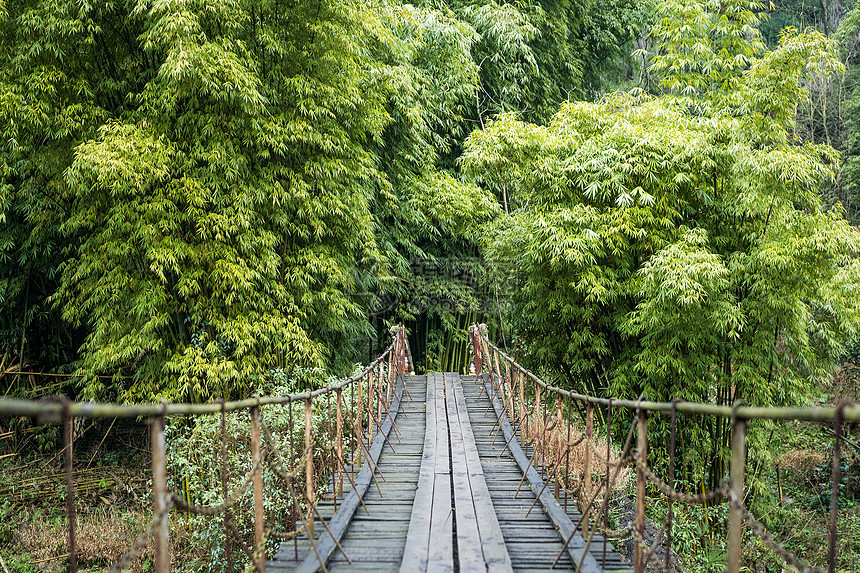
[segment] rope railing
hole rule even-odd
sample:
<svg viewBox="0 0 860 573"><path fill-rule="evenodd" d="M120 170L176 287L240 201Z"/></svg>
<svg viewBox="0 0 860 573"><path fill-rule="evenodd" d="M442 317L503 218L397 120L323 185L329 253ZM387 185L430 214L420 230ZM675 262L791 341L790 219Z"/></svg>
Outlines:
<svg viewBox="0 0 860 573"><path fill-rule="evenodd" d="M548 384L489 341L485 325L472 325L469 330L476 375L488 380L495 395L501 402L499 426L504 416L518 432L523 449L530 450L529 467L540 468L545 488L553 481L555 498L566 507L571 491L579 503L582 516L556 559L556 565L578 530L589 546L596 530L603 536L602 556L605 565L608 539L632 536L635 544L634 571L640 573L651 563L671 572L673 502L697 505L728 503L727 552L727 573L739 573L741 566L744 532L746 527L788 565L802 572L835 572L838 535L839 487L834 485L831 490L827 569L812 567L777 541L744 504L744 489L746 454L746 428L750 420L792 421L797 420L832 424L834 440L832 484L839 484L841 467L840 452L843 440L842 430L845 423L860 421L860 405L842 402L834 408L751 407L738 403L728 406L680 401L660 402L597 397L581 394ZM714 416L729 419L732 430L728 484L713 490L692 496L675 488L675 447L678 413ZM636 475L634 522L620 531L610 530L608 516L610 494L623 470ZM649 414L670 417L670 437L668 479L664 481L650 469L647 462ZM649 543L645 534L646 487L648 483L668 504L667 518L656 538ZM611 442L613 415L620 407L635 413L620 455L613 456ZM594 433L594 406L605 406L605 450L599 448ZM573 402L584 405L584 433L576 439L571 439ZM595 461L604 467L603 478L593 484ZM570 460L576 454L582 462L581 471L575 472ZM661 545L664 550L659 564L656 552Z"/></svg>
<svg viewBox="0 0 860 573"><path fill-rule="evenodd" d="M331 535L328 525L317 507L318 499L337 500L344 492L344 479L355 487L352 475L364 458L375 480L378 469L366 453L379 434L388 439L381 430L391 405L397 398L393 388L405 379L408 346L404 327L398 326L391 329L392 342L380 355L357 375L312 391L280 396L259 397L229 402L222 401L206 404L157 404L123 405L47 400L0 399L0 417L29 417L36 424L62 424L64 431L64 457L68 530L69 571L77 571L73 420L77 418L148 418L151 432L153 515L143 532L131 542L129 548L108 570L115 572L126 570L147 546L154 546L156 573L166 573L170 567L169 516L174 507L194 516L222 517L227 572L233 571L234 549L240 549L250 561L248 570L264 573L266 568L266 542L269 538L296 541L305 532L316 554L315 525L320 524ZM220 476L222 500L216 504L196 505L168 488L164 424L169 417L214 415L221 415ZM248 411L250 416L251 468L229 492L227 413ZM263 468L274 473L276 483L292 502L292 514L303 518L292 527L267 521L264 513ZM263 415L264 407L274 408L288 406L290 453L281 452ZM251 491L253 499L254 543L249 547L235 524L231 510ZM304 404L304 446L299 456L295 456L293 405ZM313 418L315 408L326 412L322 422L315 424ZM331 495L317 492L322 487L331 487ZM326 567L318 553L320 568Z"/></svg>

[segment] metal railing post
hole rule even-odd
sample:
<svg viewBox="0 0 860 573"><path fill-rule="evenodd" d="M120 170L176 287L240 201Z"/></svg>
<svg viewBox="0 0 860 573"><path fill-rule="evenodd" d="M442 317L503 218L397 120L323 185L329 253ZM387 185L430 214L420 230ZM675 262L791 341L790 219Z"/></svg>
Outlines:
<svg viewBox="0 0 860 573"><path fill-rule="evenodd" d="M76 548L76 521L74 480L73 471L73 419L70 414L69 409L69 401L64 399L63 423L65 447L65 456L66 506L68 525L69 572L74 573L78 570Z"/></svg>
<svg viewBox="0 0 860 573"><path fill-rule="evenodd" d="M476 375L482 375L483 356L480 341L480 335L477 324L472 327L473 342L475 358L475 369Z"/></svg>
<svg viewBox="0 0 860 573"><path fill-rule="evenodd" d="M358 466L360 467L362 460L363 443L364 437L362 425L363 411L363 383L364 379L358 379L358 404L356 420L357 426L356 431L356 435L358 442L357 446L358 450L354 456L353 467ZM371 370L368 378L372 378L373 374Z"/></svg>
<svg viewBox="0 0 860 573"><path fill-rule="evenodd" d="M836 569L836 555L838 536L838 510L841 461L842 423L844 415L844 403L839 403L836 408L833 431L834 431L834 446L831 485L831 499L829 533L829 542L828 569L829 573L835 573Z"/></svg>
<svg viewBox="0 0 860 573"><path fill-rule="evenodd" d="M586 417L586 440L587 442L584 455L584 485L586 496L590 498L592 491L592 478L591 474L592 458L592 453L590 445L593 443L593 427L594 419L593 404L588 401L586 408L587 408Z"/></svg>
<svg viewBox="0 0 860 573"><path fill-rule="evenodd" d="M255 566L260 573L265 573L266 564L265 555L265 547L263 546L264 518L262 492L262 462L255 465L253 472L253 489L255 524L255 550L254 555L256 559ZM260 419L261 413L259 406L254 406L250 410L252 436L252 460L258 460L262 457L261 446Z"/></svg>
<svg viewBox="0 0 860 573"><path fill-rule="evenodd" d="M585 492L586 499L590 499L592 494L592 453L591 448L593 440L593 404L589 401L586 406L587 410L586 415L586 434L585 438L586 442L584 452L584 483L583 485ZM583 521L583 535L587 536L588 530L590 526L588 514ZM607 465L607 474L609 469Z"/></svg>
<svg viewBox="0 0 860 573"><path fill-rule="evenodd" d="M225 505L229 499L228 490L227 459L227 443L225 402L222 398L221 403L221 422L220 427L221 431L220 474L222 485L222 493ZM225 538L226 573L233 573L233 557L231 533L229 529L229 524L230 514L229 509L225 509L223 517L223 526Z"/></svg>
<svg viewBox="0 0 860 573"><path fill-rule="evenodd" d="M309 514L307 524L307 529L308 535L311 540L315 539L314 532L314 512L315 504L313 455L312 446L312 398L305 399L305 450L306 496L309 506Z"/></svg>
<svg viewBox="0 0 860 573"><path fill-rule="evenodd" d="M344 469L342 461L343 459L343 434L342 429L343 425L342 402L342 389L338 388L336 392L336 426L337 440L336 444L337 454L337 470L338 476L337 481L336 496L343 496L343 477Z"/></svg>
<svg viewBox="0 0 860 573"><path fill-rule="evenodd" d="M730 499L727 546L727 573L739 573L742 556L744 485L746 449L745 437L746 433L746 421L736 417L733 421L730 479Z"/></svg>
<svg viewBox="0 0 860 573"><path fill-rule="evenodd" d="M557 431L556 441L555 470L555 490L554 495L556 499L559 499L561 494L560 473L563 434L561 430L564 424L563 408L560 396L557 396L556 405L558 421L556 425Z"/></svg>
<svg viewBox="0 0 860 573"><path fill-rule="evenodd" d="M155 515L158 516L155 532L155 556L157 573L168 573L170 566L169 550L168 515L167 507L168 499L165 455L164 416L158 416L150 420L151 434L152 468L154 506Z"/></svg>
<svg viewBox="0 0 860 573"><path fill-rule="evenodd" d="M641 573L645 572L644 553L645 548L643 544L645 524L646 482L645 473L641 467L637 467L637 476L634 526L637 539L634 558L634 573ZM637 454L638 461L643 465L647 462L647 412L640 409L638 413Z"/></svg>

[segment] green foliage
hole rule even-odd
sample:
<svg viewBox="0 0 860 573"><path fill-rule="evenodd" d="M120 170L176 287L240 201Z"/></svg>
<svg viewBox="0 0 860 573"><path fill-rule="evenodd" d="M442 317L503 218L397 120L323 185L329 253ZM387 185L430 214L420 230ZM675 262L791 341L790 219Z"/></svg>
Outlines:
<svg viewBox="0 0 860 573"><path fill-rule="evenodd" d="M635 2L620 0L599 3L544 0L537 2L477 2L461 0L453 3L453 7L476 29L480 39L474 49L474 58L480 69L481 86L477 96L476 111L479 121L499 113L520 112L529 120L543 122L549 120L559 104L574 95L597 94L601 90L605 70L614 68L618 61L627 58L627 48L641 33L651 11L651 2Z"/></svg>
<svg viewBox="0 0 860 573"><path fill-rule="evenodd" d="M7 356L49 353L55 366L77 359L85 398L197 400L244 395L273 368L321 368L354 356L357 342L372 336L368 313L379 310L381 294L399 301L389 320L411 316L410 263L477 253L472 225L497 211L492 196L437 166L464 131L464 116L476 90L477 70L471 52L476 32L450 13L383 1L363 5L335 0L281 4L232 1L212 5L185 1L113 3L98 7L57 0L41 4L9 3L0 48L9 61L0 78L0 112L4 117L0 196L5 224L0 231L0 296L4 310L0 332ZM474 304L473 291L431 280L415 289L420 296L439 295Z"/></svg>
<svg viewBox="0 0 860 573"><path fill-rule="evenodd" d="M846 15L835 36L842 47L844 56L848 66L845 82L847 94L845 105L845 139L843 145L844 166L841 177L842 186L845 192L844 201L854 223L858 221L860 201L860 119L860 70L858 66L860 59L860 4L858 4Z"/></svg>
<svg viewBox="0 0 860 573"><path fill-rule="evenodd" d="M751 27L756 20L747 3L723 3L718 15L702 3L673 1L663 3L655 34L662 43L654 63L669 93L659 98L627 94L613 95L598 103L566 103L546 127L533 126L504 115L466 141L464 169L486 185L508 184L515 210L487 233L487 256L512 288L516 308L512 319L533 363L566 380L570 387L605 395L670 400L674 398L729 404L739 399L759 405L803 404L809 386L826 378L860 327L860 302L855 285L860 281L860 235L834 210L826 211L815 190L835 177L838 156L829 146L798 142L792 135L792 105L804 96L803 80L823 69L840 69L830 43L821 34L786 32L778 48L765 54ZM720 460L730 432L722 423L686 421L682 441L697 448L682 448L691 469L709 467L708 485L718 485L724 477ZM764 433L754 432L753 449Z"/></svg>
<svg viewBox="0 0 860 573"><path fill-rule="evenodd" d="M302 497L305 491L303 459L305 426L305 402L296 402L283 406L263 408L262 415L275 443L276 460L263 464L264 510L266 522L280 532L293 531L296 523L302 520L308 508ZM218 505L224 501L221 478L221 416L200 416L189 420L174 420L166 427L167 455L171 489L195 505ZM314 439L313 447L317 495L330 494L331 471L336 462L330 448L335 431L334 416L335 401L334 392L315 399L311 421ZM226 565L223 524L219 519L201 515L184 515L181 526L189 526L193 532L191 542L199 559L183 563L182 571L197 571L203 568L221 572ZM227 453L226 464L228 479L227 489L231 494L241 486L252 467L250 436L250 421L247 411L228 413L225 419ZM253 495L250 487L231 509L231 519L250 546L253 542L254 520ZM298 391L308 380L318 376L318 372L303 371L288 375L277 373L276 382L259 389L262 395L286 395ZM293 499L290 489L272 469L272 463L280 463L290 472L298 467L297 478L291 485L299 498ZM343 411L353 411L355 395L348 390L343 393ZM344 428L344 454L348 455L355 444L349 428ZM234 560L244 566L249 561L234 545ZM269 555L278 550L281 541L272 538L269 543ZM364 365L352 365L352 376L362 372ZM341 381L329 376L315 382L333 383Z"/></svg>

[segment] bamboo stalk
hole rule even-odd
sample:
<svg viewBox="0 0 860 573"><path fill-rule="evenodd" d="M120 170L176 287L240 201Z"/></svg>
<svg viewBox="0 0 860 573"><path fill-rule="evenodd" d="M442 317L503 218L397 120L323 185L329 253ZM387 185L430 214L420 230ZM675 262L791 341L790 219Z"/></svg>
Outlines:
<svg viewBox="0 0 860 573"><path fill-rule="evenodd" d="M47 562L65 558L71 555L67 553L62 555L52 557L40 560L30 562L31 565L33 565ZM8 572L4 563L2 568Z"/></svg>

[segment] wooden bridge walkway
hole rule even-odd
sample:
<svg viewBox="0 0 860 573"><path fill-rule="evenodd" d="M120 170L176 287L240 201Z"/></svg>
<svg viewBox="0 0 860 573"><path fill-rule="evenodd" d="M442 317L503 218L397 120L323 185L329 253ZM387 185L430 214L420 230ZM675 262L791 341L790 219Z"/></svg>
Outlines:
<svg viewBox="0 0 860 573"><path fill-rule="evenodd" d="M631 568L597 532L587 544L578 530L566 548L564 543L581 517L572 502L566 511L540 477L541 468L532 468L507 419L499 429L496 419L502 407L489 382L480 377L433 373L426 376L403 376L385 423L368 453L378 461L366 463L352 475L356 487L346 484L344 496L318 507L327 524L316 523L313 545L307 536L284 544L267 567L267 572L318 571L325 560L327 570L427 572L462 571L548 571L561 553L554 570L587 572L627 570ZM379 472L370 472L375 464ZM356 491L364 496L360 502Z"/></svg>

